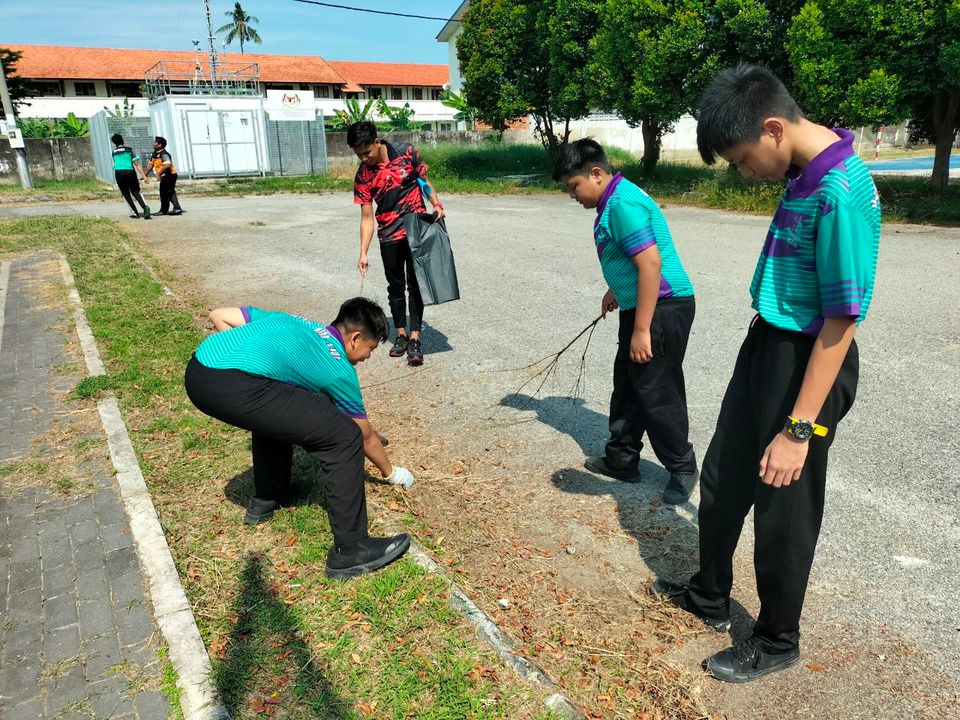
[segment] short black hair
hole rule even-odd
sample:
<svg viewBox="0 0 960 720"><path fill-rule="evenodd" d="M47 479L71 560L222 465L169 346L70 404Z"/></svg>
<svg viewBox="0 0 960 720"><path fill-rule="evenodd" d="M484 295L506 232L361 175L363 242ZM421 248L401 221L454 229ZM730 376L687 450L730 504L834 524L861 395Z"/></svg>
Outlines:
<svg viewBox="0 0 960 720"><path fill-rule="evenodd" d="M348 128L347 133L347 140L348 146L352 149L367 146L373 143L377 138L377 129L375 123L368 121L362 121L351 124Z"/></svg>
<svg viewBox="0 0 960 720"><path fill-rule="evenodd" d="M166 148L167 146L167 141L164 137L160 136L155 136L154 141L159 144L160 144L162 148Z"/></svg>
<svg viewBox="0 0 960 720"><path fill-rule="evenodd" d="M389 329L386 317L380 305L375 302L364 297L354 297L344 302L332 324L345 333L360 331L363 336L368 339L375 339L379 342L385 342L388 338Z"/></svg>
<svg viewBox="0 0 960 720"><path fill-rule="evenodd" d="M770 117L782 117L793 123L803 117L803 113L780 79L764 67L750 64L741 64L722 71L712 80L702 94L697 115L697 141L699 153L706 164L713 165L719 154L743 143L754 143L760 138L763 121Z"/></svg>
<svg viewBox="0 0 960 720"><path fill-rule="evenodd" d="M122 136L118 133L116 133L111 136L111 141L114 145L118 146L122 145L124 141Z"/></svg>
<svg viewBox="0 0 960 720"><path fill-rule="evenodd" d="M553 173L553 179L558 182L568 177L587 172L593 167L599 167L609 173L611 169L608 159L601 145L592 138L588 137L569 143L562 151L555 165Z"/></svg>

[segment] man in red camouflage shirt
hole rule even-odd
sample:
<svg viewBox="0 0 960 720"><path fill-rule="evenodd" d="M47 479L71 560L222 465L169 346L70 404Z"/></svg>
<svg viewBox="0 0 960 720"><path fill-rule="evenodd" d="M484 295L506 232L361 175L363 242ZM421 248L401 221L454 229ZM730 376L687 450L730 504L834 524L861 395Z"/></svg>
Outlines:
<svg viewBox="0 0 960 720"><path fill-rule="evenodd" d="M428 167L422 160L415 146L408 144L392 144L377 137L376 126L371 122L357 122L348 127L347 142L362 162L355 176L354 202L361 206L359 271L364 275L368 267L368 250L376 227L388 289L388 299L396 333L394 344L389 353L392 358L406 354L411 365L419 366L424 362L420 338L424 308L402 216L412 213L425 213L424 192L426 191L438 220L444 218L444 209L432 185L426 177ZM407 295L409 295L410 325L407 332ZM426 187L422 191L420 179Z"/></svg>

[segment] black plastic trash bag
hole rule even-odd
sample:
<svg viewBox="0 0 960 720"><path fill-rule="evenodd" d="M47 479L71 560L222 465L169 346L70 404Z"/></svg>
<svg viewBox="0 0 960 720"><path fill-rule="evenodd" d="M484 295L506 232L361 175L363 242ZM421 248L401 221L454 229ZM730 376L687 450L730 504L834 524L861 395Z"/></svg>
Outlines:
<svg viewBox="0 0 960 720"><path fill-rule="evenodd" d="M433 214L417 213L409 213L403 218L417 279L424 305L435 305L459 299L460 295L456 270L449 237L443 220L437 221Z"/></svg>

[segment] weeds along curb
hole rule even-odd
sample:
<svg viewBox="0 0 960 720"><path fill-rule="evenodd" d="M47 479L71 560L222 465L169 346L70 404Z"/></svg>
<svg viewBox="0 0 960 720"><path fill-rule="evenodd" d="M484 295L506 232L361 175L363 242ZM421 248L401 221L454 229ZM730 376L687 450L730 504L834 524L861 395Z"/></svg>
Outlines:
<svg viewBox="0 0 960 720"><path fill-rule="evenodd" d="M145 482L116 398L112 393L98 402L97 406L106 436L124 507L129 520L131 533L147 579L155 617L169 649L169 659L178 674L178 686L182 689L181 704L185 720L220 720L227 717L227 712L220 702L212 685L210 661L177 571ZM59 254L61 271L74 311L75 325L90 377L107 375L86 318L71 270L65 256Z"/></svg>
<svg viewBox="0 0 960 720"><path fill-rule="evenodd" d="M179 685L184 691L182 703L186 720L212 720L228 717L209 683L210 671L209 658L201 639L141 473L115 398L111 395L98 403L125 505L131 521L131 529L151 584L151 593L158 621L170 648L170 658L180 677ZM551 692L545 700L546 707L562 720L587 720L576 705L540 667L521 655L512 640L490 617L471 600L463 588L414 541L408 553L414 561L428 572L440 576L450 584L450 604L474 626L479 637L495 651L503 663L523 678ZM91 375L104 375L105 371L84 315L67 260L61 255L62 272L75 307L76 326ZM176 297L141 256L125 243L125 248L153 279L163 286L165 294ZM160 608L178 615L165 626ZM382 521L390 534L402 532L386 521ZM149 538L150 551L143 549L140 537ZM141 527L135 527L135 514L144 516ZM148 553L158 564L154 569L147 560ZM182 598L182 607L171 599L178 595ZM179 664L176 650L180 650L183 667ZM379 516L386 516L384 509L378 506ZM187 678L194 679L191 687Z"/></svg>
<svg viewBox="0 0 960 720"><path fill-rule="evenodd" d="M512 669L523 678L552 692L545 700L545 704L556 716L565 720L587 720L576 704L560 691L559 686L548 676L544 670L520 654L516 645L494 620L473 602L464 590L447 571L434 561L420 545L412 540L408 554L412 560L428 572L442 577L450 586L450 603L457 610L474 626L479 637L495 651L503 663ZM388 521L380 520L387 533L393 535L403 532ZM369 503L376 507L381 518L387 514L377 503Z"/></svg>

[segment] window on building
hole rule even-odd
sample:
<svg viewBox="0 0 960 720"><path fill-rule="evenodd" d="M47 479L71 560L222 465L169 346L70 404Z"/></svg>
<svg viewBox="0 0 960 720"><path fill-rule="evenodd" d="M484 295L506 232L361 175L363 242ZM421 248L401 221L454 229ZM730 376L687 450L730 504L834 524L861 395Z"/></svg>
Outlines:
<svg viewBox="0 0 960 720"><path fill-rule="evenodd" d="M139 83L135 82L110 82L108 86L109 95L113 97L120 97L133 98L142 96Z"/></svg>
<svg viewBox="0 0 960 720"><path fill-rule="evenodd" d="M432 100L441 100L442 94L442 88L431 88L431 96Z"/></svg>
<svg viewBox="0 0 960 720"><path fill-rule="evenodd" d="M366 94L368 98L376 99L382 97L383 93L383 89L379 87L370 87L366 89Z"/></svg>
<svg viewBox="0 0 960 720"><path fill-rule="evenodd" d="M454 129L451 123L440 123L439 126L439 130L444 132L451 131Z"/></svg>
<svg viewBox="0 0 960 720"><path fill-rule="evenodd" d="M330 98L330 86L326 85L317 85L315 89L316 89L316 96L322 98Z"/></svg>
<svg viewBox="0 0 960 720"><path fill-rule="evenodd" d="M35 81L30 83L31 88L37 92L40 96L49 97L58 97L63 95L63 90L60 81L56 80L50 81Z"/></svg>
<svg viewBox="0 0 960 720"><path fill-rule="evenodd" d="M412 92L413 92L413 100L423 100L423 88L415 87Z"/></svg>
<svg viewBox="0 0 960 720"><path fill-rule="evenodd" d="M391 90L391 100L403 100L403 93L402 88L398 87L392 87Z"/></svg>
<svg viewBox="0 0 960 720"><path fill-rule="evenodd" d="M332 92L332 97L338 99L343 97L343 92L341 86L334 86Z"/></svg>
<svg viewBox="0 0 960 720"><path fill-rule="evenodd" d="M94 82L81 82L75 81L74 86L75 96L97 96L96 85Z"/></svg>
<svg viewBox="0 0 960 720"><path fill-rule="evenodd" d="M293 84L279 84L271 83L267 85L267 89L280 90L292 90L296 89Z"/></svg>

